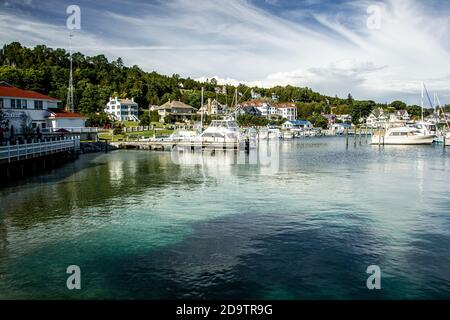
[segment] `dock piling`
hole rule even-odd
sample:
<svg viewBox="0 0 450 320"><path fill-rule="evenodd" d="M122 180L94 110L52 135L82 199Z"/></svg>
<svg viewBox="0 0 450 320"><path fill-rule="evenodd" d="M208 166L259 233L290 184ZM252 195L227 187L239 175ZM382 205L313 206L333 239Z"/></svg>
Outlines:
<svg viewBox="0 0 450 320"><path fill-rule="evenodd" d="M349 131L347 127L345 131L346 133L346 146L348 149L349 143L349 138L348 135L349 137L348 132L349 134L348 130Z"/></svg>
<svg viewBox="0 0 450 320"><path fill-rule="evenodd" d="M359 143L361 147L362 144L362 127L360 127L359 134Z"/></svg>
<svg viewBox="0 0 450 320"><path fill-rule="evenodd" d="M444 127L443 132L443 147L445 150L446 146L446 127Z"/></svg>

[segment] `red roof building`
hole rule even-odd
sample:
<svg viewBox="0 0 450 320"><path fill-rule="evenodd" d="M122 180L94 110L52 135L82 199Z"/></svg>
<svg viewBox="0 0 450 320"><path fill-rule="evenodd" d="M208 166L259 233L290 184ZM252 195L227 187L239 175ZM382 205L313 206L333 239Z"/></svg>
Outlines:
<svg viewBox="0 0 450 320"><path fill-rule="evenodd" d="M45 100L59 102L61 101L57 99L37 92L22 89L5 84L7 83L1 82L0 85L0 97L5 98L19 98L24 99Z"/></svg>
<svg viewBox="0 0 450 320"><path fill-rule="evenodd" d="M23 116L26 115L26 122L34 128L48 129L69 129L73 132L77 129L85 127L85 122L87 118L77 113L67 112L57 107L60 100L37 92L21 89L10 85L5 82L0 81L0 109L2 109L10 125L19 130L23 123Z"/></svg>

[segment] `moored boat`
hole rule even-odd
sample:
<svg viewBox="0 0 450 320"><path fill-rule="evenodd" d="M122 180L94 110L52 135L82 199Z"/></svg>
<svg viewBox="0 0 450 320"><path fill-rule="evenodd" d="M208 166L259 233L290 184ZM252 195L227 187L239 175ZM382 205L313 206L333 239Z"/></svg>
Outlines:
<svg viewBox="0 0 450 320"><path fill-rule="evenodd" d="M222 120L213 120L206 130L200 135L200 140L203 142L218 142L235 143L239 142L240 138L240 130L238 125L236 121L230 118Z"/></svg>
<svg viewBox="0 0 450 320"><path fill-rule="evenodd" d="M381 131L375 132L372 138L372 145L431 145L435 137L435 134L425 134L421 133L419 129L407 127L399 127L397 128L392 128L385 131Z"/></svg>

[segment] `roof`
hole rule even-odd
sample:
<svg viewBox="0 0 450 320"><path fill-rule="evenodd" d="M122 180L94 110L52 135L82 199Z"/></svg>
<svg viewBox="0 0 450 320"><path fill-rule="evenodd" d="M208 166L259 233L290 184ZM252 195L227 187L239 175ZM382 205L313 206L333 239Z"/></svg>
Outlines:
<svg viewBox="0 0 450 320"><path fill-rule="evenodd" d="M26 90L21 89L16 87L10 86L2 82L0 85L0 97L6 97L19 98L30 99L47 100L57 102L61 101L59 100L51 97L37 92Z"/></svg>
<svg viewBox="0 0 450 320"><path fill-rule="evenodd" d="M87 118L78 113L67 112L67 111L60 109L54 109L50 108L47 110L51 113L49 117L50 118L80 118L84 119Z"/></svg>
<svg viewBox="0 0 450 320"><path fill-rule="evenodd" d="M195 109L195 108L180 101L169 101L164 104L154 109L156 110L173 109L171 108L184 109Z"/></svg>
<svg viewBox="0 0 450 320"><path fill-rule="evenodd" d="M138 105L135 101L128 99L118 99L118 102L121 104L134 105Z"/></svg>
<svg viewBox="0 0 450 320"><path fill-rule="evenodd" d="M278 109L294 108L296 107L294 103L287 102L283 103L279 103L273 104L271 100L270 100L266 98L264 99L256 99L243 102L239 105L244 106L248 106L263 107L264 105L274 107Z"/></svg>
<svg viewBox="0 0 450 320"><path fill-rule="evenodd" d="M267 99L258 99L260 100L253 99L255 100L251 100L240 103L241 106L246 107L254 106L255 107L261 107L265 104L266 105L270 105L269 100Z"/></svg>
<svg viewBox="0 0 450 320"><path fill-rule="evenodd" d="M279 103L275 104L275 107L281 109L292 108L296 108L296 105L293 103Z"/></svg>
<svg viewBox="0 0 450 320"><path fill-rule="evenodd" d="M71 132L63 128L61 128L57 130L54 132L61 133L69 133Z"/></svg>
<svg viewBox="0 0 450 320"><path fill-rule="evenodd" d="M286 123L290 123L294 125L310 125L311 123L310 121L304 120L290 120L285 122Z"/></svg>
<svg viewBox="0 0 450 320"><path fill-rule="evenodd" d="M345 123L335 123L337 124L333 124L333 126L338 126L348 128L352 127L350 126L352 125Z"/></svg>

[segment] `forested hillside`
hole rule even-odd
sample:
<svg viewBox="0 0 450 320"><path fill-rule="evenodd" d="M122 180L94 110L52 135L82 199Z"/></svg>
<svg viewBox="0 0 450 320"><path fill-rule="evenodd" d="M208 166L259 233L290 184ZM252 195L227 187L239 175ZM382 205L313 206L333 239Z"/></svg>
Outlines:
<svg viewBox="0 0 450 320"><path fill-rule="evenodd" d="M86 115L101 112L110 96L129 97L134 97L143 111L151 104L161 105L170 99L178 99L195 107L200 108L201 86L205 88L205 97L218 98L219 102L230 104L236 87L226 86L227 95L223 93L223 87L218 85L215 79L202 83L189 78L185 79L177 75L167 76L152 72L145 72L137 66L126 67L120 58L115 61L109 61L103 54L91 57L78 53L73 53L73 60L76 110ZM66 101L67 88L70 62L68 53L63 49L54 49L41 45L31 48L24 47L20 43L14 42L3 47L0 51L0 79L19 87L40 92ZM250 88L241 84L238 88L241 102L251 98L251 89L263 96L270 97L274 94L278 95L280 101L296 101L299 112L299 117L306 118L316 114L332 112L336 114L351 114L355 119L368 115L377 104L372 101L355 101L350 94L345 99L324 96L310 89L291 86L268 88ZM377 105L384 108L406 108L414 115L420 114L420 109L416 106L406 106L403 102L397 101L390 105Z"/></svg>

